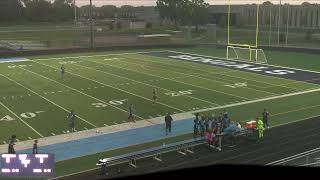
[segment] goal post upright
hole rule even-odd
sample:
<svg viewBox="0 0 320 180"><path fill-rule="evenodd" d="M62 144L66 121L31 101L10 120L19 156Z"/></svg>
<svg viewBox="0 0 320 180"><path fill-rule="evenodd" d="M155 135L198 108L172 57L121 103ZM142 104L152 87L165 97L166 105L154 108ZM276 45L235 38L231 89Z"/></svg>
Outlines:
<svg viewBox="0 0 320 180"><path fill-rule="evenodd" d="M266 63L266 57L262 49L258 49L259 43L259 22L260 14L259 16L260 10L260 4L261 0L257 0L256 7L256 20L255 25L256 23L255 33L256 34L251 37L255 37L255 41L251 42L250 41L246 44L242 43L236 43L232 42L231 37L231 4L232 4L231 0L228 0L228 17L227 40L227 54L226 58L229 59L230 57L231 49L237 56L240 54L244 55L243 54L235 51L241 51L248 50L249 54L248 54L246 59L250 61L253 61L258 62L260 59L257 58L262 57L264 58ZM264 54L263 55L259 56L260 53Z"/></svg>

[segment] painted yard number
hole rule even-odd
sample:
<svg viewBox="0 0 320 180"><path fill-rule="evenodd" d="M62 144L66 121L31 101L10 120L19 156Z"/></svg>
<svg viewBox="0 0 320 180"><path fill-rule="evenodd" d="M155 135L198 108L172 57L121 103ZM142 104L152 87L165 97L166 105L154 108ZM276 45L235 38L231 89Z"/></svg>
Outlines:
<svg viewBox="0 0 320 180"><path fill-rule="evenodd" d="M29 119L36 117L36 114L42 113L45 111L37 111L33 113L31 112L27 112L20 114L21 119L22 118ZM4 117L0 119L0 121L12 121L17 120L9 115L7 115L5 116Z"/></svg>
<svg viewBox="0 0 320 180"><path fill-rule="evenodd" d="M124 100L113 100L109 101L109 104L117 106L121 105L126 101L128 100L126 99L122 99ZM92 103L93 106L97 108L103 108L109 106L107 104L103 103Z"/></svg>
<svg viewBox="0 0 320 180"><path fill-rule="evenodd" d="M246 82L244 83L236 83L232 85L225 85L226 87L235 88L243 87L247 87L247 83Z"/></svg>
<svg viewBox="0 0 320 180"><path fill-rule="evenodd" d="M187 91L182 91L166 93L165 94L172 97L176 97L184 95L191 95L193 90L185 90Z"/></svg>

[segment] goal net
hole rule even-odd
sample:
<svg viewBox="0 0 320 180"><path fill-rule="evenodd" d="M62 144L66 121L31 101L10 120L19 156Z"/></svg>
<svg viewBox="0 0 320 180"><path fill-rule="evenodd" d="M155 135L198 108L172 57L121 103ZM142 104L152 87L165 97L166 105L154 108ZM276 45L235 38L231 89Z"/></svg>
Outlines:
<svg viewBox="0 0 320 180"><path fill-rule="evenodd" d="M248 61L254 63L267 63L267 59L263 49L254 48L248 47L228 46L227 47L227 59L230 60L235 60Z"/></svg>

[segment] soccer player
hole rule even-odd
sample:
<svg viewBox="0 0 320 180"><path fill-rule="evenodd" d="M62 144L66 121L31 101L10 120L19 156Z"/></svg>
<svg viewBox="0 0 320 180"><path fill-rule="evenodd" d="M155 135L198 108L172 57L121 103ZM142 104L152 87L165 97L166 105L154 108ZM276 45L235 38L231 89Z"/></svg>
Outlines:
<svg viewBox="0 0 320 180"><path fill-rule="evenodd" d="M133 109L133 104L130 104L128 110L129 113L128 120L131 121L135 122L133 114L134 108Z"/></svg>
<svg viewBox="0 0 320 180"><path fill-rule="evenodd" d="M75 122L76 116L74 112L74 110L70 110L72 111L68 114L69 126L70 129L72 133L73 132L75 131ZM68 130L67 132L69 132Z"/></svg>
<svg viewBox="0 0 320 180"><path fill-rule="evenodd" d="M171 127L173 119L170 114L169 111L165 117L166 132L166 135L168 135L168 132L171 133Z"/></svg>
<svg viewBox="0 0 320 180"><path fill-rule="evenodd" d="M263 120L263 121L264 128L268 128L267 129L269 128L268 119L269 113L265 108L262 114Z"/></svg>
<svg viewBox="0 0 320 180"><path fill-rule="evenodd" d="M155 104L157 99L157 96L156 89L153 89L153 104Z"/></svg>
<svg viewBox="0 0 320 180"><path fill-rule="evenodd" d="M65 71L65 67L62 65L60 69L61 71L61 79L63 79Z"/></svg>
<svg viewBox="0 0 320 180"><path fill-rule="evenodd" d="M35 140L33 146L33 154L38 154L38 145L37 147L38 140Z"/></svg>
<svg viewBox="0 0 320 180"><path fill-rule="evenodd" d="M10 139L9 140L8 150L8 154L15 154L16 153L14 147L16 140L16 135L12 135Z"/></svg>

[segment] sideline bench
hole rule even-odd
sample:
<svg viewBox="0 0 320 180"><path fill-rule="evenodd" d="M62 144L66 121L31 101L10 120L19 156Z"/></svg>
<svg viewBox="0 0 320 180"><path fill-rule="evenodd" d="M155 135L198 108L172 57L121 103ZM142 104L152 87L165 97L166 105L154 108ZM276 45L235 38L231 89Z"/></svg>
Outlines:
<svg viewBox="0 0 320 180"><path fill-rule="evenodd" d="M125 163L129 163L129 165L135 168L137 167L137 160L146 158L151 157L156 160L161 162L162 160L162 154L175 151L183 155L187 155L187 153L194 153L193 150L194 147L200 145L205 144L206 142L204 137L200 137L192 139L166 145L156 147L131 153L126 154L112 157L108 158L100 159L96 165L96 166L100 166L102 171L106 171L108 166L109 167L116 165Z"/></svg>

